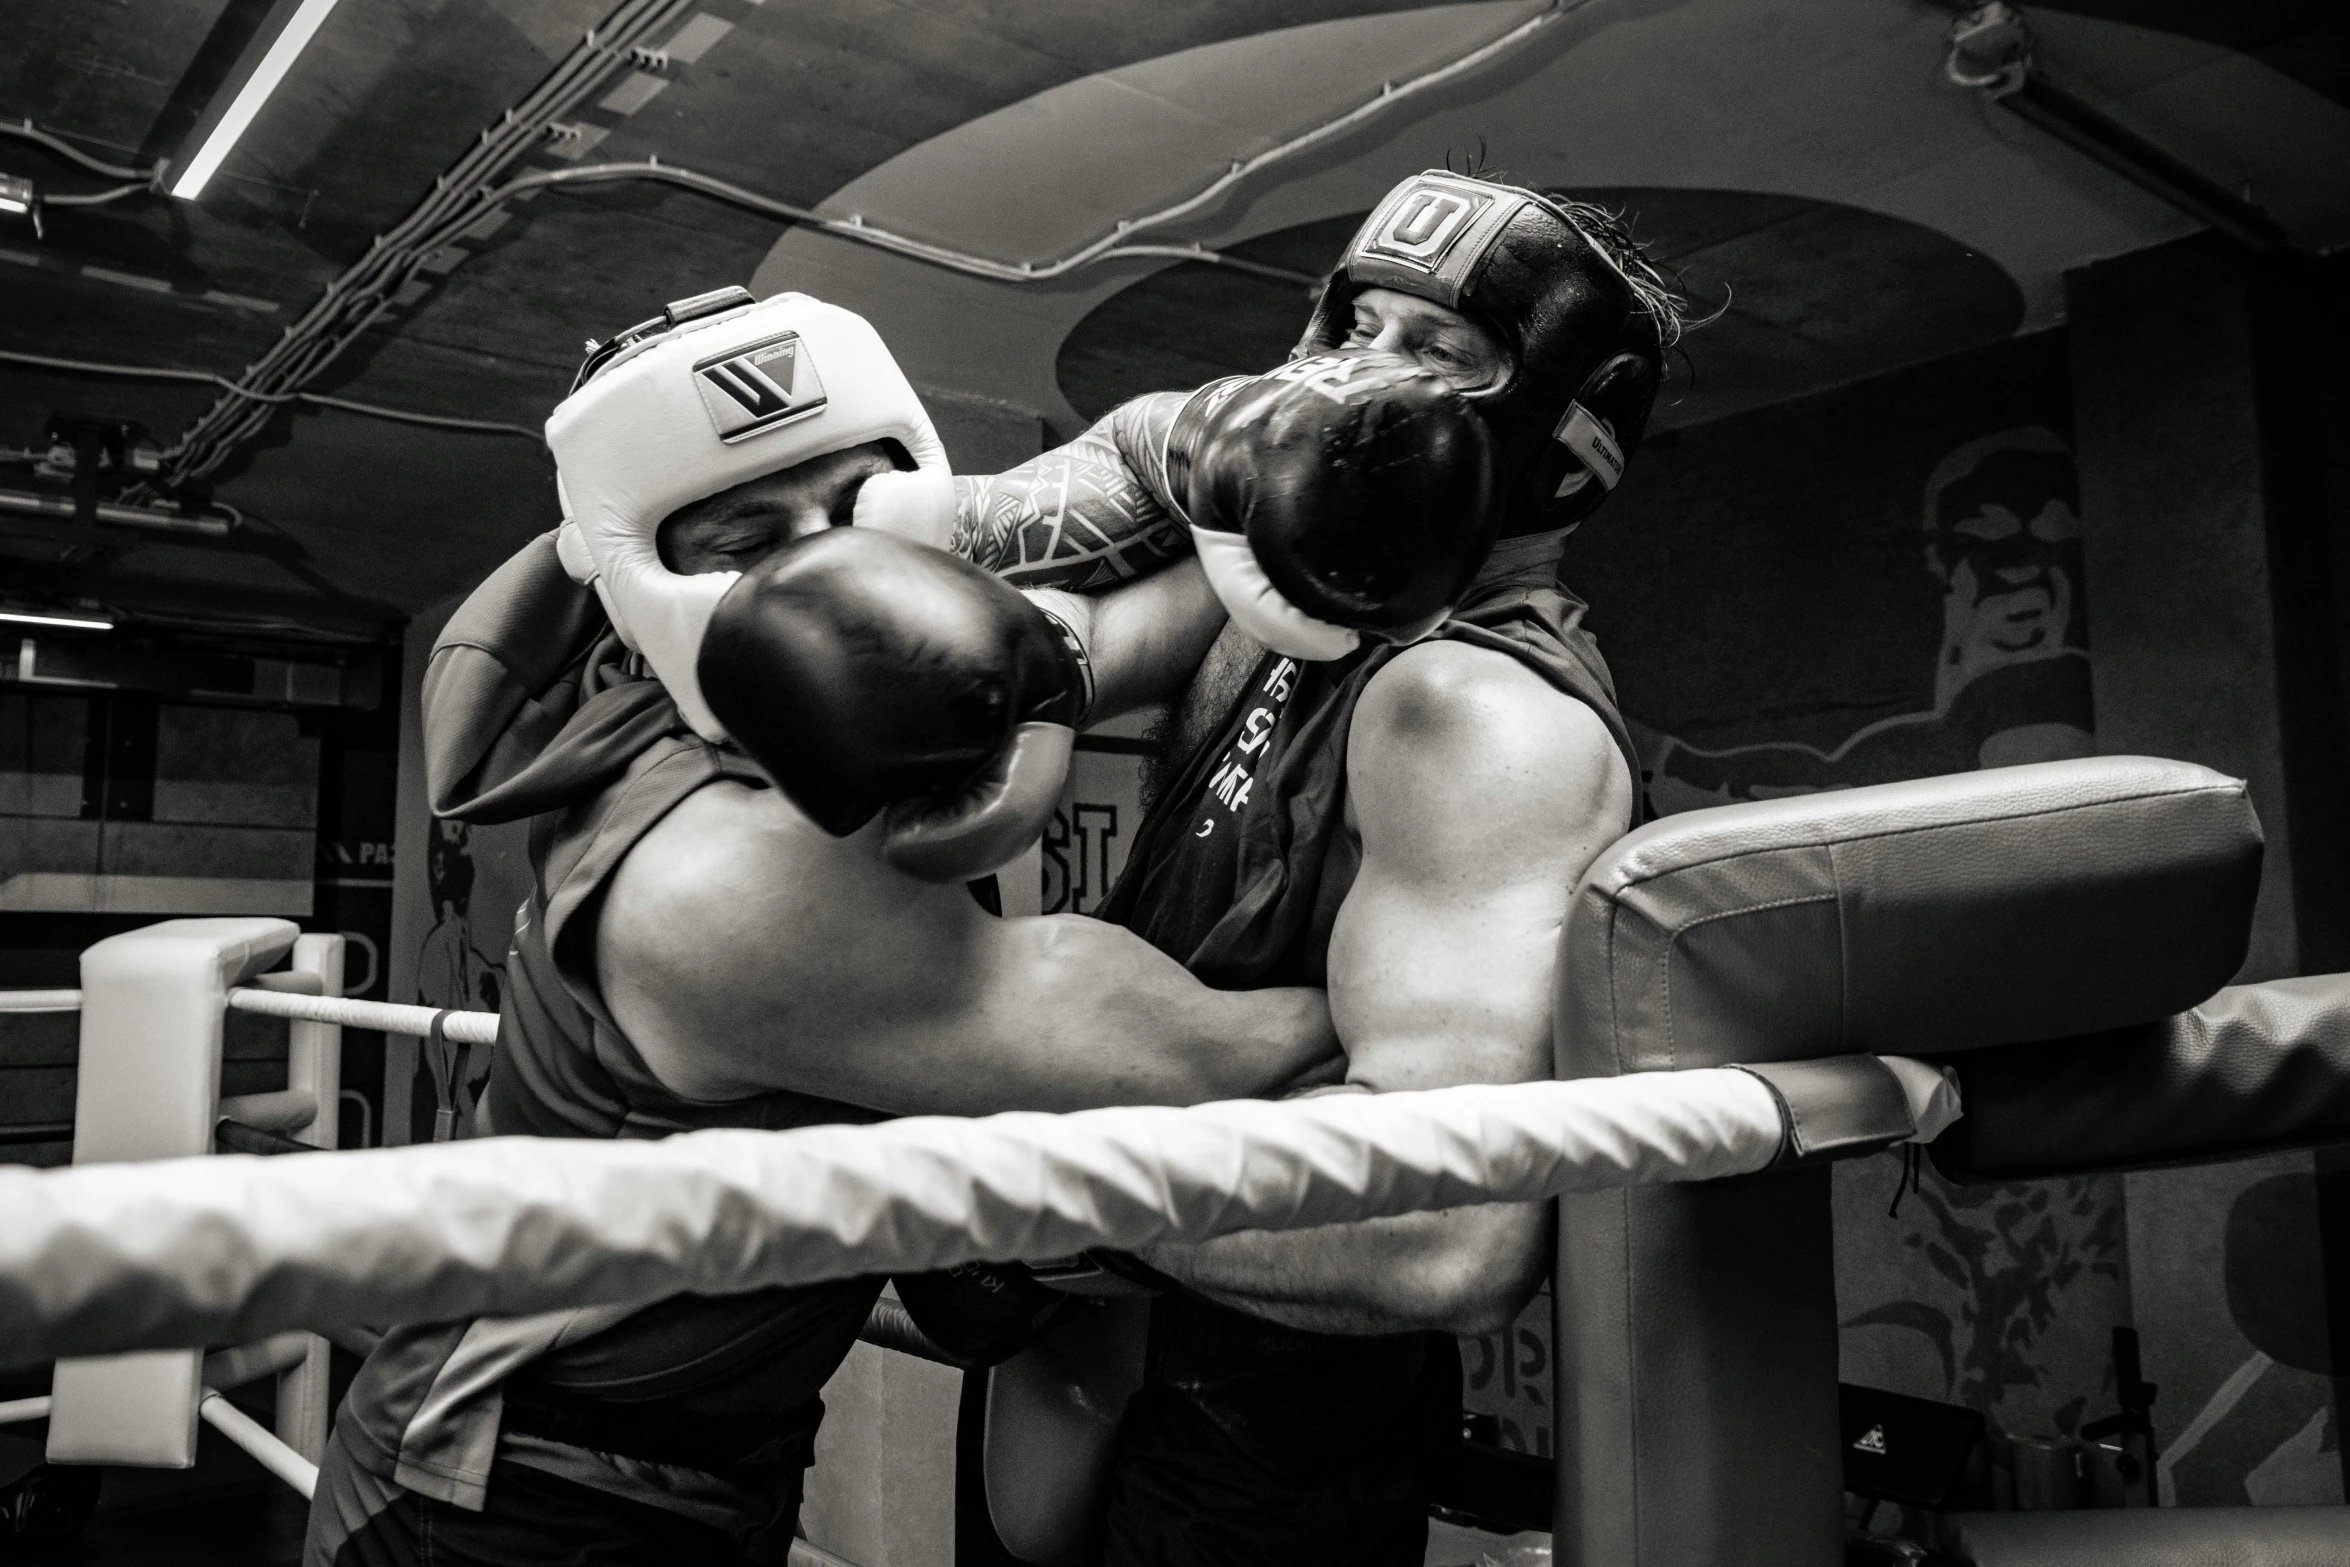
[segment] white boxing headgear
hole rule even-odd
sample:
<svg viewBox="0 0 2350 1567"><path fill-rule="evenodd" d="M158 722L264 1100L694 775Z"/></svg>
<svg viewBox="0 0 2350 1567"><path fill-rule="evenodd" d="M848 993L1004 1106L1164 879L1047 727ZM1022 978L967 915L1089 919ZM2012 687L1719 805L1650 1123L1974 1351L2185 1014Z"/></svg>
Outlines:
<svg viewBox="0 0 2350 1567"><path fill-rule="evenodd" d="M662 564L655 544L658 525L678 508L746 482L852 446L887 438L903 448L916 467L866 478L856 497L853 522L944 548L955 518L951 469L923 405L872 326L850 311L792 292L759 301L733 287L682 302L592 352L579 383L546 422L565 519L558 552L574 579L593 582L623 642L643 656L695 731L714 741L726 738L700 691L695 667L712 612L740 573L678 574Z"/></svg>

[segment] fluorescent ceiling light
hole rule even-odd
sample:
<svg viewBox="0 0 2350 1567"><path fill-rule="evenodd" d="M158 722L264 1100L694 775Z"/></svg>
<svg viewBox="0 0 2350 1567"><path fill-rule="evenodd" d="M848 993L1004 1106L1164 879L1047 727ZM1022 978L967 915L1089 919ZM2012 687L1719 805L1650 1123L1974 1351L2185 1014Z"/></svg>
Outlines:
<svg viewBox="0 0 2350 1567"><path fill-rule="evenodd" d="M0 621L62 629L109 631L115 628L112 620L85 617L0 609Z"/></svg>
<svg viewBox="0 0 2350 1567"><path fill-rule="evenodd" d="M245 52L247 60L260 50L259 60L232 91L224 84L225 108L217 101L190 139L195 149L172 178L170 195L192 201L199 196L336 4L336 0L281 0Z"/></svg>

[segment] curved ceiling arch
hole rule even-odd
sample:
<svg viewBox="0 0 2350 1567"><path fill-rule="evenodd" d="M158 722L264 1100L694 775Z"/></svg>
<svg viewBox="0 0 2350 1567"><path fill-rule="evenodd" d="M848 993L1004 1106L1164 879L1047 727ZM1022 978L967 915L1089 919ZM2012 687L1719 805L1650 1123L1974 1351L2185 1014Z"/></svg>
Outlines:
<svg viewBox="0 0 2350 1567"><path fill-rule="evenodd" d="M2013 334L2023 317L2022 293L2003 269L1937 231L1854 207L1748 192L1584 187L1573 194L1631 215L1656 260L1680 276L1695 315L1715 317L1688 338L1671 366L1652 427L1681 428L1995 341ZM1064 338L1055 363L1059 388L1079 415L1090 420L1136 394L1263 370L1286 356L1308 314L1296 288L1205 263L1183 263L1140 279L1096 306ZM1364 214L1354 212L1281 230L1235 246L1239 254L1296 270L1327 271ZM1728 288L1726 278L1753 277L1751 286Z"/></svg>
<svg viewBox="0 0 2350 1567"><path fill-rule="evenodd" d="M2015 280L2024 330L2061 320L2063 271L2191 231L2189 220L1941 78L1946 17L1933 7L1847 0L1756 8L1742 0L1588 0L1492 70L1396 109L1161 237L1225 247L1368 208L1394 179L1482 142L1516 180L1557 188L1698 189L1785 197L1868 212L1943 236ZM825 210L1007 259L1037 259L1117 213L1142 212L1257 149L1367 95L1447 47L1462 54L1543 6L1488 1L1333 20L1203 45L1061 85L912 147L834 192ZM1062 340L1106 299L1167 263L1115 261L1045 286L986 283L797 228L772 247L752 282L758 292L798 286L871 315L919 381L1037 409L1059 424L1077 420L1057 377ZM2113 51L2173 82L2181 50L2227 51L2175 38L2162 50ZM2067 16L2065 47L2147 30ZM2110 90L2130 90L2126 62Z"/></svg>

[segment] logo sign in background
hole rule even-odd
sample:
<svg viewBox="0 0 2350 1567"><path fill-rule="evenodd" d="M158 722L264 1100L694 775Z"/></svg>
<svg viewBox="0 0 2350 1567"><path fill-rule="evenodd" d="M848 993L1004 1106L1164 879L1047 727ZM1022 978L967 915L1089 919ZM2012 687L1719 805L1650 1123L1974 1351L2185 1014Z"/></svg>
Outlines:
<svg viewBox="0 0 2350 1567"><path fill-rule="evenodd" d="M827 393L806 345L797 332L785 332L695 364L695 385L722 441L730 444L760 432L816 414L827 404Z"/></svg>

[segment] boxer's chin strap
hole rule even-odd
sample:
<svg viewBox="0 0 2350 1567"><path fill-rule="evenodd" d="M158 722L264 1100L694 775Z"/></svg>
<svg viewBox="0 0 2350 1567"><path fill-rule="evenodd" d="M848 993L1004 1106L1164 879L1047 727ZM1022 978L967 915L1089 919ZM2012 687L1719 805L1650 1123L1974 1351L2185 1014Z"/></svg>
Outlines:
<svg viewBox="0 0 2350 1567"><path fill-rule="evenodd" d="M1610 492L1619 484L1627 462L1624 453L1606 423L1593 415L1579 402L1570 403L1552 437L1569 449L1588 471L1566 475L1553 499L1572 493L1593 477Z"/></svg>
<svg viewBox="0 0 2350 1567"><path fill-rule="evenodd" d="M1269 580L1245 536L1192 525L1190 530L1201 564L1213 590L1235 624L1268 649L1313 663L1335 660L1351 654L1360 643L1360 632L1309 616L1286 598Z"/></svg>

